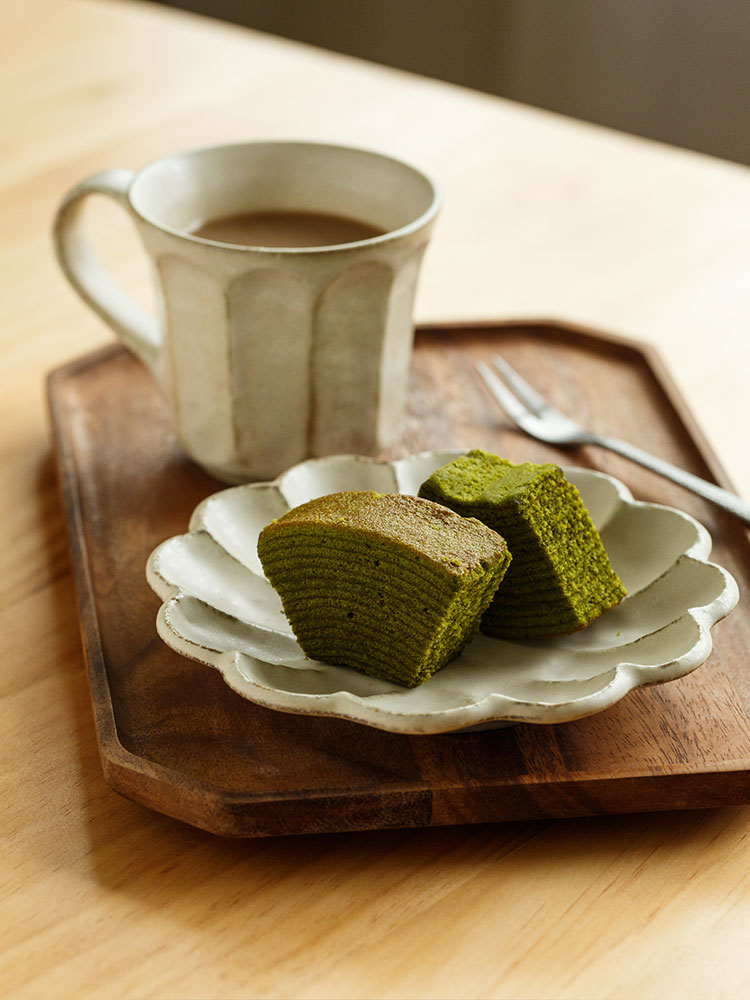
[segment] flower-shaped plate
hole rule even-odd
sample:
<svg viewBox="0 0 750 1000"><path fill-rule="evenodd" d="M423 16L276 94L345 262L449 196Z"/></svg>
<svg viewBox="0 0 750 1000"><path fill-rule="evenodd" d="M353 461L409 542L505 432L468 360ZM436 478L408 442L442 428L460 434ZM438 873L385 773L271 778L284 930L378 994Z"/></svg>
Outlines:
<svg viewBox="0 0 750 1000"><path fill-rule="evenodd" d="M352 488L415 494L423 480L458 452L430 452L387 463L351 455L314 459L292 467L273 482L230 487L207 498L194 510L188 533L166 540L149 556L147 580L163 601L157 620L158 632L167 645L185 656L219 669L230 688L251 701L279 711L338 717L393 732L431 734L525 722L542 724L569 721L606 709L637 687L674 680L703 665L712 648L710 629L736 605L739 591L731 575L708 559L712 541L706 529L690 516L669 507L635 501L627 488L611 476L581 468L565 468L566 477L577 486L629 595L620 604L575 635L549 640L505 641L478 635L461 654L421 686L410 690L348 669L309 660L297 644L275 591L265 578L257 556L257 538L263 527L288 509L317 496Z"/></svg>

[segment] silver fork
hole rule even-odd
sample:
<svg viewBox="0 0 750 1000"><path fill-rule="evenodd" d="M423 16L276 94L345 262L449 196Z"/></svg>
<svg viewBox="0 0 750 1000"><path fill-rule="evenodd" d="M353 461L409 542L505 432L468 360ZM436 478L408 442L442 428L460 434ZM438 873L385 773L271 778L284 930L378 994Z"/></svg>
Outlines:
<svg viewBox="0 0 750 1000"><path fill-rule="evenodd" d="M750 525L750 504L731 492L700 478L621 440L589 432L552 406L515 371L502 357L495 355L492 360L502 379L483 361L478 362L476 367L492 395L509 416L524 432L544 442L563 447L573 447L585 444L594 444L616 453L657 473L734 514L746 523Z"/></svg>

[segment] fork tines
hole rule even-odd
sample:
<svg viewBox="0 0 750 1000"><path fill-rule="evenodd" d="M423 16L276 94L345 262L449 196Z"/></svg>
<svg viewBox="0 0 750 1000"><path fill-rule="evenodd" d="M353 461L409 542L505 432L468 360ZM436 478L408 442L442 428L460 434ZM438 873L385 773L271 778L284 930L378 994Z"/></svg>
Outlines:
<svg viewBox="0 0 750 1000"><path fill-rule="evenodd" d="M536 414L540 413L548 404L500 355L494 355L492 359L494 365L511 388L510 390L485 361L477 361L476 368L494 398L512 419L517 422L530 411Z"/></svg>

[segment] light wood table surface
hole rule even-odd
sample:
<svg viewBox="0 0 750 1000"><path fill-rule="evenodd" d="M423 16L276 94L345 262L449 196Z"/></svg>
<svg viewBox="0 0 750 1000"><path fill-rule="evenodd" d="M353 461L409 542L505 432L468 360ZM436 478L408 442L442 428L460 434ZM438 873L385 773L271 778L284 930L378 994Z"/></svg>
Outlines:
<svg viewBox="0 0 750 1000"><path fill-rule="evenodd" d="M76 180L105 166L135 167L174 149L264 137L306 138L365 146L407 158L434 175L446 205L425 264L418 302L419 320L548 317L581 322L655 345L739 491L750 496L750 336L750 178L743 167L629 137L487 96L145 4L97 0L4 0L0 7L0 281L2 510L2 803L0 994L8 998L469 997L750 997L750 807L604 818L226 842L134 804L111 791L101 775L81 649L65 525L58 501L44 398L47 371L112 339L66 285L52 257L48 230L58 199ZM148 275L133 234L114 206L102 204L91 211L113 267L135 294L148 301Z"/></svg>

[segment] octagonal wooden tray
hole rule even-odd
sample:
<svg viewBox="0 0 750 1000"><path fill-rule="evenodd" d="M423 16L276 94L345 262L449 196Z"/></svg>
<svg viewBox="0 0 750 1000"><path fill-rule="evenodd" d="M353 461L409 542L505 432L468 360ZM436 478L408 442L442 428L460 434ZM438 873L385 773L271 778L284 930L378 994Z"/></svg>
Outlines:
<svg viewBox="0 0 750 1000"><path fill-rule="evenodd" d="M222 487L182 455L173 438L165 406L148 372L123 349L114 346L57 369L49 378L49 399L64 507L67 516L88 675L104 774L115 790L168 815L221 835L253 836L455 824L711 806L750 801L750 624L744 602L713 630L714 650L704 667L677 682L635 691L604 713L556 726L519 725L494 731L432 736L400 736L339 720L284 714L250 704L225 686L217 672L182 658L160 642L154 624L159 601L146 584L144 569L148 554L162 540L186 529L191 511L202 498ZM639 345L559 322L436 325L417 331L408 419L389 457L427 449L483 447L516 460L552 460L604 469L626 482L636 497L680 507L702 520L714 537L712 557L733 573L744 596L750 571L747 533L733 518L625 460L589 447L565 455L528 439L509 426L474 376L474 362L498 349L559 406L598 430L630 440L698 474L729 485L657 358Z"/></svg>

